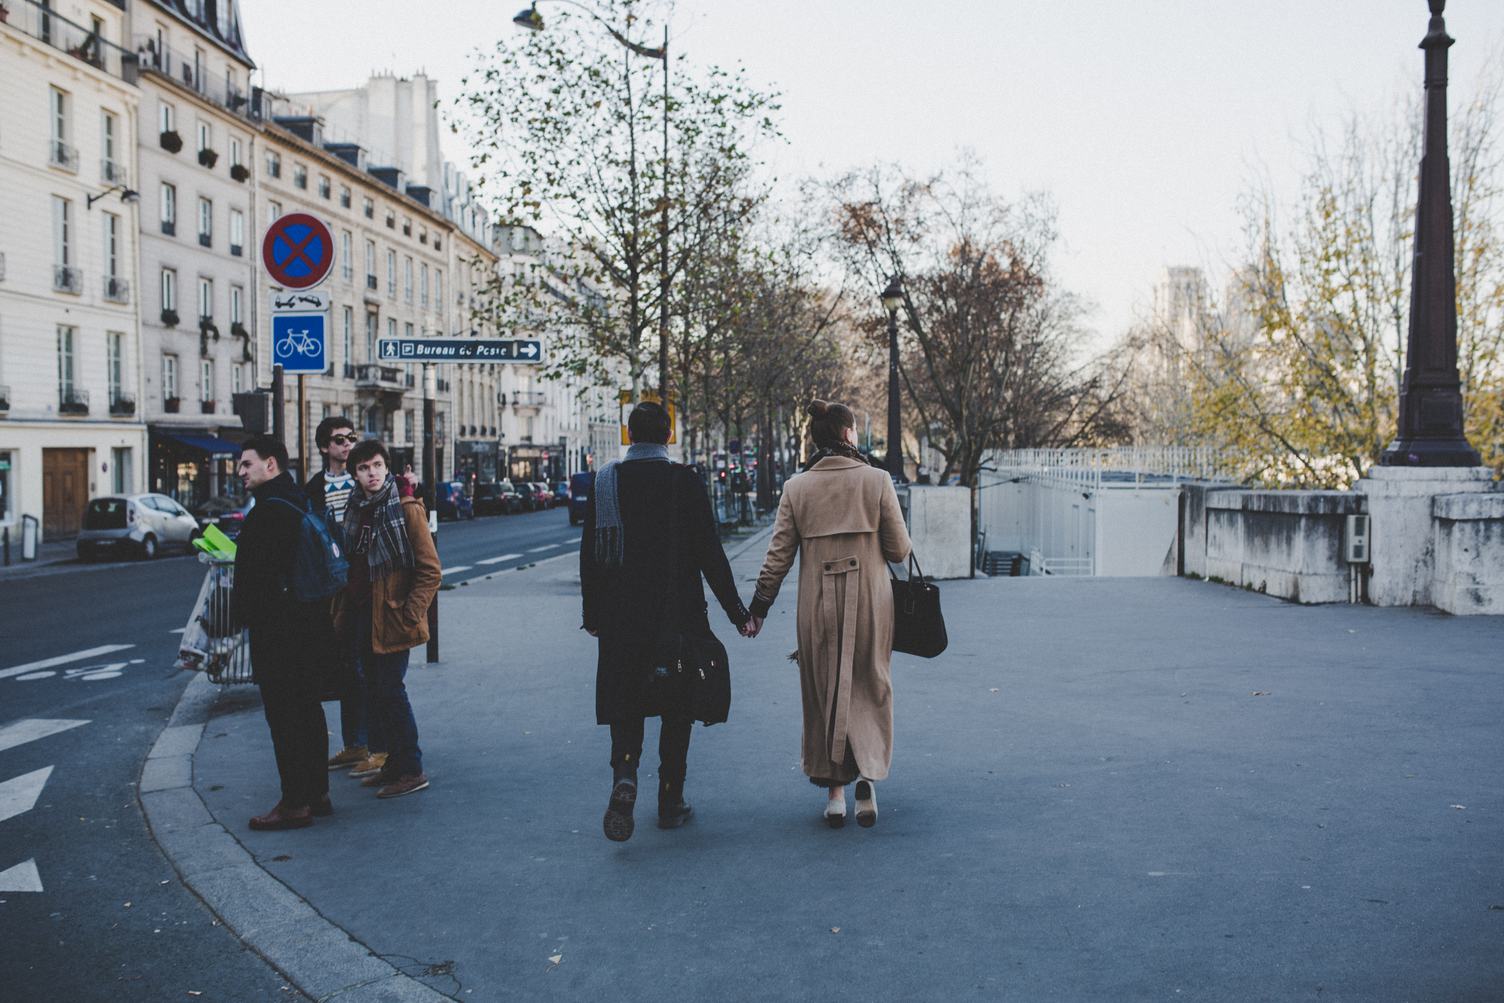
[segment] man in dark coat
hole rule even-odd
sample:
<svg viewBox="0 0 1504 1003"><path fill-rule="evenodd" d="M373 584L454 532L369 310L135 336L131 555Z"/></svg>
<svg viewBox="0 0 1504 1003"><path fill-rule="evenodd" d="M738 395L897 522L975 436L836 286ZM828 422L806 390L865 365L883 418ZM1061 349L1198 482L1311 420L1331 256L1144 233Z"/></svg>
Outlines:
<svg viewBox="0 0 1504 1003"><path fill-rule="evenodd" d="M320 699L319 654L326 649L329 624L325 603L300 603L289 590L293 559L306 497L288 471L286 446L271 436L255 436L244 443L237 472L256 500L238 537L232 605L237 623L248 628L253 677L260 688L281 782L281 800L268 813L251 818L250 828L261 830L301 828L312 824L312 817L331 814L327 775L327 727Z"/></svg>
<svg viewBox="0 0 1504 1003"><path fill-rule="evenodd" d="M632 445L623 461L606 465L598 474L587 506L581 545L583 628L599 640L596 698L597 722L611 727L613 787L603 826L608 839L623 841L631 837L645 717L660 716L659 828L677 828L693 813L683 794L692 721L681 691L655 672L654 654L666 624L684 634L710 634L702 574L733 625L744 632L750 616L739 598L702 482L686 467L668 462L669 415L659 404L639 403L629 417L628 430Z"/></svg>

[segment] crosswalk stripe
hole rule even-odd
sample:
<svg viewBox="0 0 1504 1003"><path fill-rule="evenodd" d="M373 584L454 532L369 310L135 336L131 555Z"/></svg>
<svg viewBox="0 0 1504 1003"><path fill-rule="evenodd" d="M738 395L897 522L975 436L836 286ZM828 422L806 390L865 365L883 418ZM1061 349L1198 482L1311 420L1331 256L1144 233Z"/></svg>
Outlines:
<svg viewBox="0 0 1504 1003"><path fill-rule="evenodd" d="M89 723L86 719L77 720L61 719L22 719L0 727L0 752Z"/></svg>
<svg viewBox="0 0 1504 1003"><path fill-rule="evenodd" d="M471 569L471 565L461 565L448 568L442 569L442 574L446 575L455 574Z"/></svg>
<svg viewBox="0 0 1504 1003"><path fill-rule="evenodd" d="M478 565L492 565L524 556L518 552L513 554L507 554L477 561Z"/></svg>
<svg viewBox="0 0 1504 1003"><path fill-rule="evenodd" d="M43 888L34 859L29 859L0 873L0 892L42 892Z"/></svg>
<svg viewBox="0 0 1504 1003"><path fill-rule="evenodd" d="M0 822L33 809L53 769L52 765L37 770L0 783Z"/></svg>
<svg viewBox="0 0 1504 1003"><path fill-rule="evenodd" d="M527 553L538 553L554 549L562 545L560 542L532 548Z"/></svg>
<svg viewBox="0 0 1504 1003"><path fill-rule="evenodd" d="M115 644L100 646L65 655L61 655L0 670L0 680L36 670L45 669L97 656L104 655L134 647L134 644Z"/></svg>

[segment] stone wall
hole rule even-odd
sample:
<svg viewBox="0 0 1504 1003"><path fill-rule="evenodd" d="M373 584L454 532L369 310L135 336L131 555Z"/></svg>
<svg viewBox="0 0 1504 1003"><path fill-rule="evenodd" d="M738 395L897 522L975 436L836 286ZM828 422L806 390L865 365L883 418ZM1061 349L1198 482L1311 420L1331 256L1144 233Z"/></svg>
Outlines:
<svg viewBox="0 0 1504 1003"><path fill-rule="evenodd" d="M1436 607L1454 614L1504 614L1504 493L1495 492L1442 495L1432 498L1434 526L1434 573L1431 600Z"/></svg>
<svg viewBox="0 0 1504 1003"><path fill-rule="evenodd" d="M919 486L911 485L907 488L909 530L916 555L922 570L927 577L942 579L965 578L971 575L971 490L963 487Z"/></svg>
<svg viewBox="0 0 1504 1003"><path fill-rule="evenodd" d="M1364 496L1348 492L1324 491L1260 491L1238 490L1208 492L1204 502L1204 575L1300 603L1347 602L1350 590L1350 567L1343 561L1342 546L1346 515L1363 513Z"/></svg>

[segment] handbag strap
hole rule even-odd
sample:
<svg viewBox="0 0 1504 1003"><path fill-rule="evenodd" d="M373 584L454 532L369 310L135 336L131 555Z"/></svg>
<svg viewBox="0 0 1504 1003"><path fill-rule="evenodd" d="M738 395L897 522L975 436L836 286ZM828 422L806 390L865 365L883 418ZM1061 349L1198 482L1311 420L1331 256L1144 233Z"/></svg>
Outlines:
<svg viewBox="0 0 1504 1003"><path fill-rule="evenodd" d="M908 560L908 576L907 580L911 581L924 582L925 578L918 563L916 555L912 548ZM886 562L890 575L894 580L900 580L894 570L891 562Z"/></svg>

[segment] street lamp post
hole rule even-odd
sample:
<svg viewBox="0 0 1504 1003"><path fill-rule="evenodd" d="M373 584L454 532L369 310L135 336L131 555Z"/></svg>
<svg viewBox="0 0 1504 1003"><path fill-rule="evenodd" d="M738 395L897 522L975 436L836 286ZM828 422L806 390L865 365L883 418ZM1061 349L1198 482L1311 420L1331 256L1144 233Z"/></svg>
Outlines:
<svg viewBox="0 0 1504 1003"><path fill-rule="evenodd" d="M1457 363L1457 337L1455 253L1446 129L1447 48L1455 41L1447 35L1442 14L1446 0L1429 0L1430 18L1427 34L1419 45L1425 52L1425 93L1424 148L1421 162L1412 274L1411 307L1407 343L1406 366L1400 391L1398 435L1380 457L1384 466L1474 467L1480 464L1480 454L1467 442L1463 420L1463 405Z"/></svg>
<svg viewBox="0 0 1504 1003"><path fill-rule="evenodd" d="M888 318L889 353L886 469L895 480L901 481L905 479L903 462L900 423L900 406L897 327L897 312L903 304L904 296L898 275L894 273L880 297Z"/></svg>
<svg viewBox="0 0 1504 1003"><path fill-rule="evenodd" d="M659 226L660 274L659 361L659 388L661 399L667 406L669 395L669 297L670 279L669 256L669 86L668 29L665 24L662 47L654 48L633 42L589 8L572 0L552 0L578 8L604 27L615 40L634 54L663 62L663 150L662 189ZM542 31L545 23L537 10L538 0L534 0L530 6L513 17L514 24L529 30Z"/></svg>

